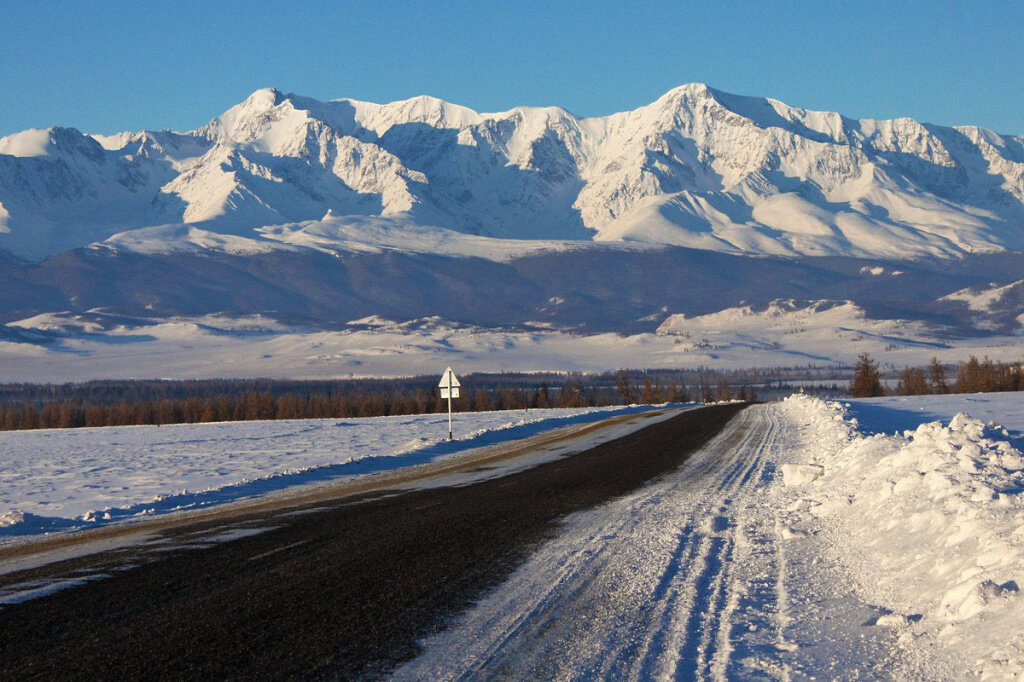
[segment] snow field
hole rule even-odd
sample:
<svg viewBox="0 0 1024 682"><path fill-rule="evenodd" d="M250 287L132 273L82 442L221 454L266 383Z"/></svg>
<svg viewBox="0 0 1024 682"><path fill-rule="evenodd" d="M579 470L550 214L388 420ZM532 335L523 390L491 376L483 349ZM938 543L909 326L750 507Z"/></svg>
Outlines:
<svg viewBox="0 0 1024 682"><path fill-rule="evenodd" d="M455 418L455 441L447 442L447 414L437 414L351 419L289 420L0 432L0 538L77 528L132 517L219 504L300 485L329 481L420 464L469 449L523 438L566 425L596 421L621 413L640 411L646 407L523 410L458 414Z"/></svg>
<svg viewBox="0 0 1024 682"><path fill-rule="evenodd" d="M961 411L987 423L999 424L1008 429L1011 442L1020 450L1024 444L1024 395L1017 392L948 395L928 395L903 397L893 396L889 397L851 400L845 404L848 416L857 420L859 429L868 433L901 433L907 430L914 430L921 424L937 420L947 422Z"/></svg>
<svg viewBox="0 0 1024 682"><path fill-rule="evenodd" d="M957 411L976 396L943 396L839 404L796 394L781 404L783 415L802 426L794 451L803 455L802 470L818 469L818 476L786 476L786 483L798 492L790 507L790 523L819 529L830 553L853 579L860 597L885 609L874 625L897 628L901 644L929 659L948 659L942 664L953 678L1018 679L1024 674L1024 603L1019 590L1024 581L1024 456L1011 442L1017 433ZM1003 394L983 402L988 417L1001 411L1018 426L1024 411L1020 394ZM864 413L874 425L919 424L894 435L874 433L849 413ZM926 415L957 413L941 422L915 419L915 403Z"/></svg>
<svg viewBox="0 0 1024 682"><path fill-rule="evenodd" d="M511 371L571 371L594 372L640 363L649 368L690 368L701 365L717 369L798 366L808 362L853 364L862 352L885 364L924 366L935 356L945 363L958 363L970 355L1008 362L1019 361L1024 341L1020 335L962 338L954 344L941 341L935 330L919 322L869 320L855 304L821 301L802 307L791 301L774 303L767 311L753 312L746 306L695 317L671 314L655 333L572 333L557 329L522 331L456 325L436 317L397 322L374 316L350 321L346 329L326 331L289 326L263 315L239 316L224 314L163 319L156 318L128 320L94 310L86 314L45 313L9 324L13 332L41 330L57 336L47 345L0 340L0 380L8 382L86 381L95 379L271 377L294 379L415 376L425 366L458 363L464 372L489 372L498 367Z"/></svg>

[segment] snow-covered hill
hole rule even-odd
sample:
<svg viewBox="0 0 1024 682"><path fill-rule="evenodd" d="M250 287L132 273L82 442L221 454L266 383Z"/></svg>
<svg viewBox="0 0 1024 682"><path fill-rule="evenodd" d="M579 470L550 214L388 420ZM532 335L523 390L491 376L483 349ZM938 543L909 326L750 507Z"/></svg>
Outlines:
<svg viewBox="0 0 1024 682"><path fill-rule="evenodd" d="M547 327L540 320L517 329L458 325L435 316L399 322L376 316L355 319L330 329L314 326L291 326L266 316L209 315L196 317L132 318L96 310L85 313L45 313L0 326L0 382L54 382L156 378L275 378L306 379L414 376L451 363L465 373L503 371L563 371L600 372L615 367L740 369L753 367L852 366L860 353L868 353L881 363L898 367L927 365L933 357L952 365L972 355L1004 362L1020 361L1024 336L977 333L966 337L950 337L948 330L919 321L867 319L861 309L848 302L826 301L806 302L778 301L757 312L747 306L699 316L671 315L656 332L574 332Z"/></svg>
<svg viewBox="0 0 1024 682"><path fill-rule="evenodd" d="M186 133L150 131L94 137L69 128L30 130L0 139L0 249L33 260L99 241L121 251L211 250L244 253L272 248L350 251L378 247L384 227L388 249L404 249L407 227L411 251L429 248L460 255L497 252L502 259L518 249L492 240L545 240L538 248L562 248L555 241L649 242L720 251L780 255L837 255L886 258L1024 249L1024 140L973 127L939 127L910 120L852 120L837 113L806 111L774 100L730 95L697 83L676 88L646 107L605 117L581 119L560 108L519 108L487 115L425 96L382 105L345 99L323 102L265 88L197 130Z"/></svg>
<svg viewBox="0 0 1024 682"><path fill-rule="evenodd" d="M974 316L974 324L978 329L1001 330L1013 330L1024 326L1024 279L1008 284L991 283L987 286L972 287L949 294L941 300L966 307Z"/></svg>

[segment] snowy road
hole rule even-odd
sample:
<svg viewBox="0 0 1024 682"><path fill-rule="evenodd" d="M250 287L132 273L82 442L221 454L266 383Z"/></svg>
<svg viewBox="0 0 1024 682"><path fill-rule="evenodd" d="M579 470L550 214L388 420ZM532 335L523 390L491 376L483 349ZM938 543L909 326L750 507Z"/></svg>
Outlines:
<svg viewBox="0 0 1024 682"><path fill-rule="evenodd" d="M645 423L647 428L629 427L619 418L588 435L578 429L569 440L543 438L519 452L470 462L464 472L438 471L433 479L394 481L392 486L247 508L222 518L185 519L133 544L38 566L26 566L0 577L0 597L6 588L12 597L0 606L0 679L263 678L270 669L280 678L329 679L377 678L419 653L417 643L507 579L537 549L559 533L563 519L632 494L676 469L724 429L744 406L735 404L624 417L625 421ZM592 446L575 452L580 436ZM615 438L594 438L599 431Z"/></svg>
<svg viewBox="0 0 1024 682"><path fill-rule="evenodd" d="M72 678L87 661L92 678L167 677L187 656L197 677L257 677L271 665L288 675L317 678L710 680L743 679L1020 679L1024 666L1021 586L1024 574L1024 457L1013 445L1021 433L957 414L948 425L930 422L900 436L861 432L844 405L797 395L769 406L717 405L670 414L625 417L649 424L571 454L560 441L543 440L506 454L515 466L499 472L493 460L465 462L466 468L341 496L299 500L162 530L143 544L7 574L3 578L14 591L68 581L62 589L8 602L0 619L0 658L12 678ZM949 413L980 398L947 396L933 409ZM1016 415L1020 396L1007 396L1001 414ZM919 415L905 406L878 424Z"/></svg>
<svg viewBox="0 0 1024 682"><path fill-rule="evenodd" d="M787 457L781 443L793 443L796 426L782 420L777 406L751 407L736 417L727 428L676 472L625 498L569 518L559 536L546 544L504 584L448 630L425 642L424 653L397 672L398 679L473 679L507 675L531 679L789 679L814 675L886 677L907 669L890 630L865 626L881 614L836 587L836 577L803 531L783 525L784 513L777 505L784 491L775 481L776 466Z"/></svg>

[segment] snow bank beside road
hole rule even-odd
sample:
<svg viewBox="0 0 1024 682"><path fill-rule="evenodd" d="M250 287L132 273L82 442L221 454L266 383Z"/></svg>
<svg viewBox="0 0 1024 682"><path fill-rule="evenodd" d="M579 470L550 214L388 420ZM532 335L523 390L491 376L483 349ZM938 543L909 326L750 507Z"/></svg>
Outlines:
<svg viewBox="0 0 1024 682"><path fill-rule="evenodd" d="M807 463L823 467L821 477L796 476L786 481L800 498L792 506L793 523L816 520L836 559L856 578L862 597L885 610L872 625L903 628L900 639L907 647L954 653L964 669L955 673L990 678L1016 678L1024 673L1024 594L1024 457L1009 441L1009 431L960 413L947 422L929 421L899 435L866 434L844 405L800 395L785 400L781 408L795 422L803 425L799 447ZM946 395L946 408L964 398Z"/></svg>
<svg viewBox="0 0 1024 682"><path fill-rule="evenodd" d="M847 416L858 419L859 430L871 433L894 433L915 429L921 424L937 420L947 422L958 413L962 412L988 423L993 421L1008 429L1011 442L1019 449L1024 448L1024 393L1015 392L945 395L903 396L850 400L847 404Z"/></svg>
<svg viewBox="0 0 1024 682"><path fill-rule="evenodd" d="M0 539L89 526L131 517L208 506L294 487L422 464L469 449L525 438L551 429L604 419L615 415L643 411L650 406L462 413L456 416L456 441L447 441L447 414L436 414L350 419L289 420L42 430L0 432Z"/></svg>

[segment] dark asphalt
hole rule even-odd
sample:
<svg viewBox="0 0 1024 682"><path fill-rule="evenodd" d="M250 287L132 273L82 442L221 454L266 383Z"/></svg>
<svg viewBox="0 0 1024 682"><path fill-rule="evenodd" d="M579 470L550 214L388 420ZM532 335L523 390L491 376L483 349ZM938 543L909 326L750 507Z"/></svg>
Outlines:
<svg viewBox="0 0 1024 682"><path fill-rule="evenodd" d="M396 663L416 655L416 642L473 603L487 588L499 584L534 547L553 532L557 518L620 496L675 468L742 409L742 405L724 405L688 412L585 452L504 477L455 488L440 488L316 505L317 510L297 515L263 515L271 531L198 550L178 549L113 576L27 602L0 608L0 680L248 679L346 679L383 677ZM12 576L26 581L35 575ZM259 515L247 519L258 526Z"/></svg>

